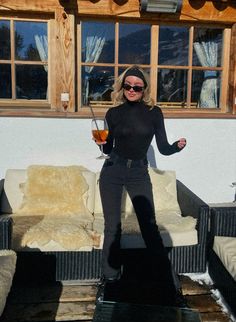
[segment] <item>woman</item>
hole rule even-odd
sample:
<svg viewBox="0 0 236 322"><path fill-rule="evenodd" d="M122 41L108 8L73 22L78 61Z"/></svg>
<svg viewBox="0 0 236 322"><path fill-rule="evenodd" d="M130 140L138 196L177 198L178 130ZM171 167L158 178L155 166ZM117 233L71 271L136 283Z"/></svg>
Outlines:
<svg viewBox="0 0 236 322"><path fill-rule="evenodd" d="M149 253L161 260L167 268L171 270L170 265L166 251L163 245L155 219L155 215L151 182L148 171L147 152L153 138L155 136L157 146L160 152L165 155L170 155L180 151L186 146L186 139L182 138L170 145L167 139L162 112L160 108L154 105L150 97L150 90L148 78L142 69L137 66L132 66L122 73L115 83L112 97L115 106L107 111L106 118L109 129L109 134L106 142L103 146L104 153L109 154L110 158L105 161L100 176L100 191L105 223L102 268L103 276L101 286L104 287L104 283L111 283L118 280L121 276L120 249L121 225L121 203L123 187L125 187L132 201L137 217L142 235Z"/></svg>

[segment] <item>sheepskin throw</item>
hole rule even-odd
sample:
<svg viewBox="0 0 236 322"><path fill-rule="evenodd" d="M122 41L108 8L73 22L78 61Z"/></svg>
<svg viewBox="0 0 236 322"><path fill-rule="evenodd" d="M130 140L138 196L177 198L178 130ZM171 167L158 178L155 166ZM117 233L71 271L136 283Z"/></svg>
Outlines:
<svg viewBox="0 0 236 322"><path fill-rule="evenodd" d="M100 239L98 235L86 226L86 223L81 221L80 216L68 216L45 216L42 221L35 225L30 228L24 235L22 241L22 247L34 248L38 248L40 249L44 246L48 246L52 242L56 243L61 248L65 250L90 250L94 247L98 247L100 243Z"/></svg>
<svg viewBox="0 0 236 322"><path fill-rule="evenodd" d="M12 280L15 272L16 260L16 254L14 251L10 250L0 250L0 316L1 316L5 306L7 297L10 290L12 284Z"/></svg>
<svg viewBox="0 0 236 322"><path fill-rule="evenodd" d="M86 210L83 199L83 194L89 189L85 179L82 174L82 167L78 166L47 166L33 165L28 167L27 172L27 180L22 186L24 196L22 204L20 208L17 212L18 215L53 215L82 214L86 213Z"/></svg>

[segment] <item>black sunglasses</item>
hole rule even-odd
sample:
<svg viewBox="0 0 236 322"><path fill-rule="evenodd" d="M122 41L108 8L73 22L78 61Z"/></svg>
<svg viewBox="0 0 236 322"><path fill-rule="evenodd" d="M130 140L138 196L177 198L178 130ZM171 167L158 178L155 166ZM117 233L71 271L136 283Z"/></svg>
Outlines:
<svg viewBox="0 0 236 322"><path fill-rule="evenodd" d="M131 88L136 92L139 92L143 91L144 87L136 85L132 86L128 84L123 84L123 87L124 89L129 91Z"/></svg>

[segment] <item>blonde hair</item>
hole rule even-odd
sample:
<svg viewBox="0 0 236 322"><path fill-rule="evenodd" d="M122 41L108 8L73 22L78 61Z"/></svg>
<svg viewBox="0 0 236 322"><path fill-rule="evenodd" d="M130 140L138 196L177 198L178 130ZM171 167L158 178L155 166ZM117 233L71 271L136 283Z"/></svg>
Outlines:
<svg viewBox="0 0 236 322"><path fill-rule="evenodd" d="M113 86L113 91L111 94L111 96L114 106L117 106L124 103L127 100L124 95L124 90L122 86L123 84L126 72L130 69L137 68L142 73L147 85L144 89L142 99L145 104L150 108L154 107L154 102L152 98L150 96L150 86L149 77L148 75L143 69L136 65L135 65L128 68L118 77Z"/></svg>

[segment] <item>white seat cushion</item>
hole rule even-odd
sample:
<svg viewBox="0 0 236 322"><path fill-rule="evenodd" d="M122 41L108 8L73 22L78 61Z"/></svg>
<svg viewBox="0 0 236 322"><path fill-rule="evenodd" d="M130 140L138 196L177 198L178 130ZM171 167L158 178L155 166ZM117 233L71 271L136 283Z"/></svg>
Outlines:
<svg viewBox="0 0 236 322"><path fill-rule="evenodd" d="M181 215L181 211L178 203L177 198L176 178L175 171L161 171L157 169L149 167L149 172L153 190L153 194L155 207L155 211L158 215L160 214L169 212L174 213L177 215ZM121 209L125 216L131 213L134 213L133 205L125 189L123 193ZM99 178L100 174L99 171L96 175L95 202L94 211L95 215L103 212L102 207L100 196L99 187Z"/></svg>
<svg viewBox="0 0 236 322"><path fill-rule="evenodd" d="M196 219L190 216L184 217L177 215L173 213L163 215L159 216L157 221L163 242L166 247L183 246L194 245L198 243L198 236L196 228ZM121 248L142 248L146 246L143 240L135 214L129 214L128 216L122 218L122 229ZM97 232L102 235L104 230L104 219L102 214L96 214L93 224L93 229Z"/></svg>
<svg viewBox="0 0 236 322"><path fill-rule="evenodd" d="M186 217L182 217L180 208L177 199L176 177L174 171L163 171L153 168L149 168L149 172L152 185L156 216L156 218L165 247L179 246L194 245L198 243L198 234L196 228L196 219L190 216ZM122 208L122 230L123 232L121 242L122 248L134 248L145 247L145 245L140 232L132 203L126 191L123 191ZM100 197L99 188L99 184L98 184L100 173L97 173L96 187L95 192L95 199L94 216L93 229L103 235L104 225L103 213Z"/></svg>
<svg viewBox="0 0 236 322"><path fill-rule="evenodd" d="M225 267L234 279L236 282L236 237L215 236L214 240L213 249L222 262Z"/></svg>
<svg viewBox="0 0 236 322"><path fill-rule="evenodd" d="M1 200L1 212L10 214L18 211L22 203L23 198L23 194L20 188L20 184L24 183L26 181L27 177L27 173L25 169L8 169L6 172L4 183L4 195Z"/></svg>

